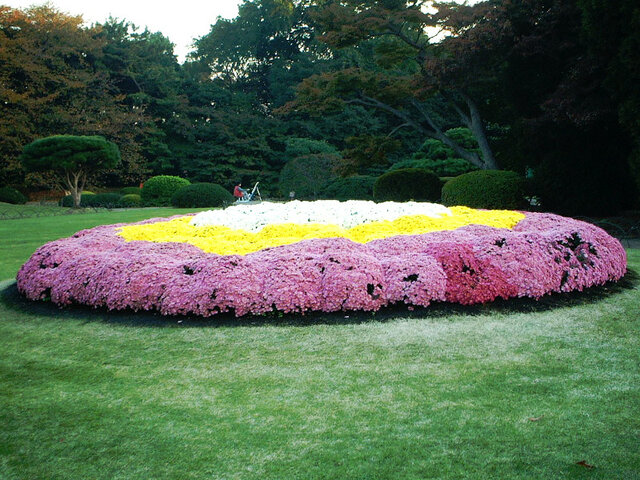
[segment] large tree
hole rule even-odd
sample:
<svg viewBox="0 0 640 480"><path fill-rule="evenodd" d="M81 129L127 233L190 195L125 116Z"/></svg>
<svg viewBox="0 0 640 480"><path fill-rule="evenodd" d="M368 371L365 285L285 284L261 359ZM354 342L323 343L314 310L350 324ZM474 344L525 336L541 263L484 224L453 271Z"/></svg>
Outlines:
<svg viewBox="0 0 640 480"><path fill-rule="evenodd" d="M79 136L66 135L62 136L53 136L37 140L24 147L20 160L25 170L38 172L51 171L57 175L61 184L68 188L73 198L75 209L80 206L81 193L85 186L88 178L101 170L115 167L120 161L120 153L117 145L99 136Z"/></svg>
<svg viewBox="0 0 640 480"><path fill-rule="evenodd" d="M144 135L144 126L148 120L143 109L132 108L118 92L102 60L106 43L100 26L84 27L82 17L65 15L49 5L21 10L0 6L0 142L0 182L20 183L22 174L18 160L22 147L35 139L57 134L90 135L103 135L121 146L124 158L120 169L114 173L121 182L139 180L145 170L144 161L140 154L140 135ZM36 186L45 184L46 177L30 175L26 181Z"/></svg>
<svg viewBox="0 0 640 480"><path fill-rule="evenodd" d="M320 38L334 48L357 47L360 52L369 52L358 66L312 76L304 80L298 88L297 98L285 107L285 111L302 110L320 112L342 108L346 105L353 104L382 111L397 128L409 127L424 137L438 139L454 150L458 156L481 168L498 168L488 138L479 103L483 98L473 98L478 92L479 76L469 77L460 73L460 65L454 60L445 42L434 43L434 38L446 31L451 38L467 35L467 30L490 20L494 13L488 2L472 7L438 3L438 13L427 13L430 2L417 0L409 3L397 0L380 0L364 2L355 0L337 1L317 1L317 8L313 17L323 34ZM455 126L442 124L430 101L436 96L458 115L458 122L471 130L479 146L480 153L468 150L446 134L446 129Z"/></svg>

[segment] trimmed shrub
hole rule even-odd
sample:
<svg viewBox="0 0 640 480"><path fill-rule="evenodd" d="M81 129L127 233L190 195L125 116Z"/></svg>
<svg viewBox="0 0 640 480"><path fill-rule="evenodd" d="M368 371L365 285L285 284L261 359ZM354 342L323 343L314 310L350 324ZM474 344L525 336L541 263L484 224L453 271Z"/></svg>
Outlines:
<svg viewBox="0 0 640 480"><path fill-rule="evenodd" d="M151 178L144 183L141 193L143 204L151 206L169 206L171 203L171 199L174 194L183 187L190 185L189 181L180 177L165 175L159 175Z"/></svg>
<svg viewBox="0 0 640 480"><path fill-rule="evenodd" d="M475 208L498 209L515 209L526 206L525 196L526 188L525 179L513 171L490 170L481 170L461 175L447 182L442 189L442 201L447 206L462 205Z"/></svg>
<svg viewBox="0 0 640 480"><path fill-rule="evenodd" d="M141 196L141 190L143 190L139 187L125 187L120 190L120 194L124 196L127 195L133 194Z"/></svg>
<svg viewBox="0 0 640 480"><path fill-rule="evenodd" d="M432 172L428 170L410 168L392 171L384 174L377 179L373 188L373 196L376 201L406 201L410 200L421 201L439 201L442 184L438 177Z"/></svg>
<svg viewBox="0 0 640 480"><path fill-rule="evenodd" d="M0 202L18 205L26 204L28 198L19 191L11 187L6 186L0 188Z"/></svg>
<svg viewBox="0 0 640 480"><path fill-rule="evenodd" d="M322 198L335 199L343 201L354 199L355 200L371 200L373 197L373 186L376 180L376 177L364 175L356 175L348 177L335 179L326 186L322 192Z"/></svg>
<svg viewBox="0 0 640 480"><path fill-rule="evenodd" d="M392 171L400 169L413 168L419 168L429 170L433 172L440 177L453 177L476 170L479 168L464 159L456 158L435 159L427 158L414 158L400 161L394 164L387 171Z"/></svg>
<svg viewBox="0 0 640 480"><path fill-rule="evenodd" d="M118 207L123 208L131 208L140 207L142 204L141 196L138 194L127 194L120 197L118 203Z"/></svg>
<svg viewBox="0 0 640 480"><path fill-rule="evenodd" d="M197 183L184 186L172 195L171 202L172 205L179 208L192 208L215 207L221 207L233 203L234 199L231 193L218 184L208 183Z"/></svg>
<svg viewBox="0 0 640 480"><path fill-rule="evenodd" d="M115 208L119 206L119 202L121 195L117 193L99 193L101 194L85 195L81 195L81 207L107 208Z"/></svg>
<svg viewBox="0 0 640 480"><path fill-rule="evenodd" d="M60 206L71 208L74 206L73 198L72 195L65 195L60 201ZM80 207L85 206L83 203L83 199L85 199L89 197L90 196L94 196L95 194L94 192L88 191L83 191L81 194Z"/></svg>

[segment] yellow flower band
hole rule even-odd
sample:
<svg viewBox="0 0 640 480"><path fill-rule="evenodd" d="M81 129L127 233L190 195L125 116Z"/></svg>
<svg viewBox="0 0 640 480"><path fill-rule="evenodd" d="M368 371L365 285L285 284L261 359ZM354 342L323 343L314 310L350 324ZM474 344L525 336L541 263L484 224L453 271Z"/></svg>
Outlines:
<svg viewBox="0 0 640 480"><path fill-rule="evenodd" d="M139 225L130 225L121 227L118 234L128 241L175 242L192 244L206 252L224 255L238 254L243 255L267 248L290 244L306 239L343 237L359 243L400 235L413 235L442 230L453 230L462 226L474 224L502 228L512 228L526 216L521 213L507 210L477 210L466 207L450 207L452 214L436 218L423 215L410 215L401 217L392 221L379 221L363 224L347 229L335 225L318 223L302 224L281 223L268 225L258 232L254 233L222 226L194 226L189 223L193 217L189 216L162 222Z"/></svg>

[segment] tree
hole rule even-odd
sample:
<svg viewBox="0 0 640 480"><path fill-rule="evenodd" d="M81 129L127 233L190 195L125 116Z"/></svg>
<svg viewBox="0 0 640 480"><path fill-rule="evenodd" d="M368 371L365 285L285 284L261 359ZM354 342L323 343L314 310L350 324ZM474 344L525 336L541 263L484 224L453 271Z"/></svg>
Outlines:
<svg viewBox="0 0 640 480"><path fill-rule="evenodd" d="M300 156L288 162L282 169L280 179L280 185L281 193L286 196L291 191L295 192L296 197L301 198L312 198L315 200L326 185L336 178L332 171L338 158L336 155L325 153L318 153Z"/></svg>
<svg viewBox="0 0 640 480"><path fill-rule="evenodd" d="M619 111L622 100L631 98L639 75L628 69L620 78L626 87L618 88L610 75L618 64L615 53L619 47L622 58L629 59L638 51L633 49L624 53L623 44L638 32L631 27L632 11L637 2L628 1L626 11L619 2L565 0L524 0L500 2L500 7L478 32L474 26L466 34L468 39L478 38L473 48L466 47L459 38L448 39L450 49L468 57L466 64L494 65L492 93L483 107L486 118L509 127L503 141L495 145L503 167L522 172L533 170L536 193L545 209L572 215L610 215L630 207L634 194L627 162L631 148L631 140L621 125ZM594 9L589 16L584 16L579 7L581 3ZM481 76L470 69L466 74Z"/></svg>
<svg viewBox="0 0 640 480"><path fill-rule="evenodd" d="M140 153L142 140L146 135L149 118L143 108L134 108L118 90L103 60L106 41L100 26L84 27L82 17L65 15L49 5L21 10L0 6L0 122L0 183L23 183L23 174L18 159L23 146L37 139L61 133L76 135L101 135L119 145L124 155L120 170L110 172L120 183L139 181L146 171L145 160ZM40 174L29 174L24 181L32 186L45 186L49 180Z"/></svg>
<svg viewBox="0 0 640 480"><path fill-rule="evenodd" d="M120 161L120 153L116 144L108 141L99 136L83 136L61 135L37 140L26 146L20 158L23 167L28 171L46 171L51 170L57 172L60 177L60 181L69 189L74 200L74 208L78 208L80 204L80 197L89 176L101 170L115 167Z"/></svg>
<svg viewBox="0 0 640 480"><path fill-rule="evenodd" d="M356 47L371 54L360 66L312 76L304 80L298 87L296 100L286 105L283 112L300 110L322 112L339 109L352 103L383 112L396 126L395 130L406 127L417 131L424 137L438 139L454 150L458 156L481 168L496 169L497 165L487 137L485 126L477 100L471 96L472 82L457 72L459 65L451 61L452 55L447 51L446 44L433 44L435 35L429 36L429 29L436 27L452 36L463 36L470 27L476 28L494 14L487 1L471 8L438 3L439 14L425 13L428 1L379 0L368 2L349 0L317 2L319 6L313 17L324 34L319 38L335 48ZM440 125L428 101L436 96L444 99L459 118L459 122L472 131L481 153L468 150L446 134L446 129L457 125Z"/></svg>
<svg viewBox="0 0 640 480"><path fill-rule="evenodd" d="M638 113L640 109L640 6L636 0L623 0L612 2L601 0L578 0L578 6L582 14L582 34L592 55L603 68L605 76L604 87L610 94L617 107L620 125L630 136L634 144L634 149L629 158L632 172L638 189L640 189L640 117Z"/></svg>

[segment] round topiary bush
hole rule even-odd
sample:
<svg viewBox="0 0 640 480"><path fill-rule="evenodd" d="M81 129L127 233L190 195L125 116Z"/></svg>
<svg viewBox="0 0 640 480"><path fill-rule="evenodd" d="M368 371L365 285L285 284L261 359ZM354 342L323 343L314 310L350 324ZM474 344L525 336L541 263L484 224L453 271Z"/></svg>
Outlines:
<svg viewBox="0 0 640 480"><path fill-rule="evenodd" d="M27 198L19 191L11 187L6 186L0 188L0 202L18 205L26 204Z"/></svg>
<svg viewBox="0 0 640 480"><path fill-rule="evenodd" d="M208 183L198 183L185 186L173 194L171 201L172 205L179 208L190 208L219 207L233 203L234 199L231 193L218 184Z"/></svg>
<svg viewBox="0 0 640 480"><path fill-rule="evenodd" d="M355 175L348 177L335 179L326 186L322 192L322 197L328 199L334 199L342 201L351 200L371 200L373 197L373 186L376 180L376 177L364 175Z"/></svg>
<svg viewBox="0 0 640 480"><path fill-rule="evenodd" d="M442 189L442 202L446 205L462 205L475 208L498 209L514 209L521 208L526 205L525 196L525 179L513 171L487 170L480 170L461 175L447 182Z"/></svg>
<svg viewBox="0 0 640 480"><path fill-rule="evenodd" d="M138 194L127 194L120 197L118 203L118 207L123 208L131 208L140 207L142 204L141 196Z"/></svg>
<svg viewBox="0 0 640 480"><path fill-rule="evenodd" d="M411 200L420 201L439 201L442 184L438 177L432 171L421 169L409 168L396 170L386 173L381 176L375 181L373 189L373 196L376 201L407 201Z"/></svg>
<svg viewBox="0 0 640 480"><path fill-rule="evenodd" d="M137 195L141 195L141 190L143 190L139 187L124 187L120 190L120 194L124 196L127 195L133 194Z"/></svg>
<svg viewBox="0 0 640 480"><path fill-rule="evenodd" d="M151 206L167 206L171 204L171 199L174 194L183 187L190 185L189 181L180 177L165 175L153 177L146 181L143 186L141 193L143 204Z"/></svg>

